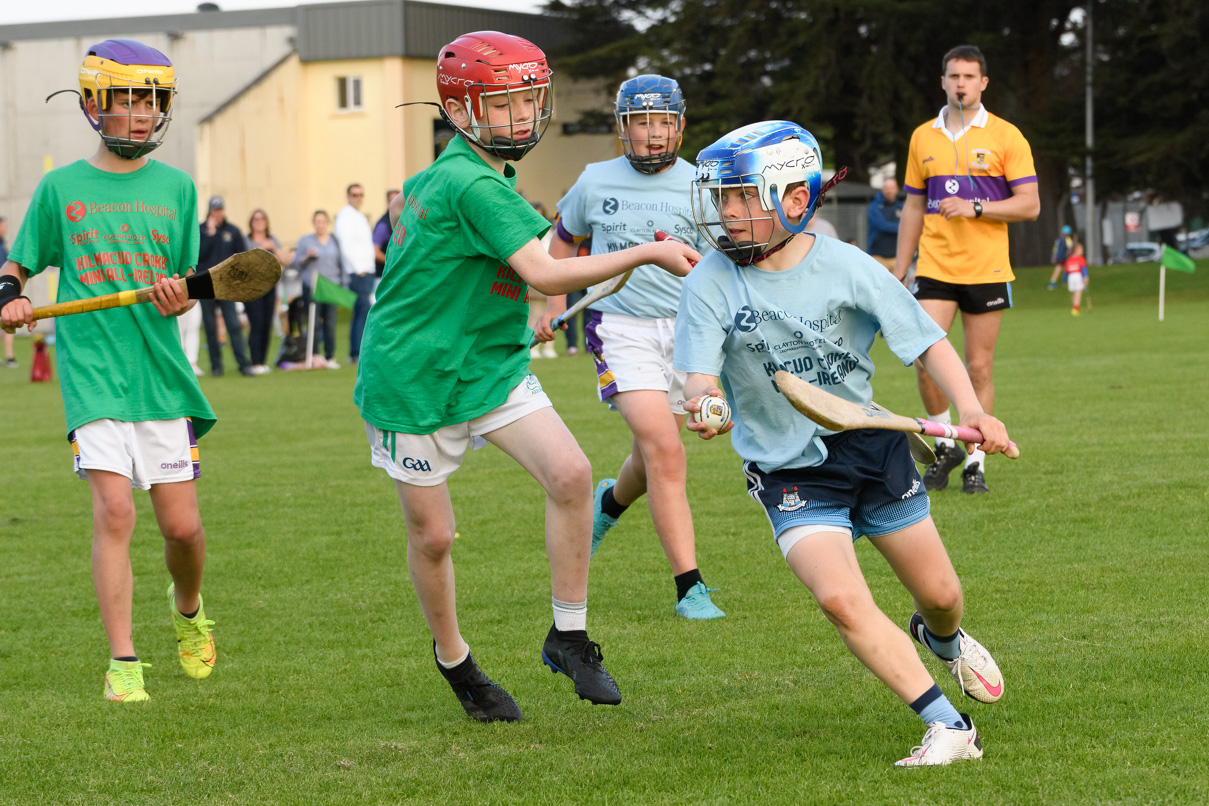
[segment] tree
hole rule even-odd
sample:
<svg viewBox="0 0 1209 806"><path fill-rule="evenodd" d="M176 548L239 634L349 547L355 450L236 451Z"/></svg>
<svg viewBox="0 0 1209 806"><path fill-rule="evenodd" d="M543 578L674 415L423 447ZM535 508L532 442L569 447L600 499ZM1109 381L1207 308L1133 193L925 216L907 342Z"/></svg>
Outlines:
<svg viewBox="0 0 1209 806"><path fill-rule="evenodd" d="M547 10L571 21L581 36L558 62L569 74L620 80L628 69L667 74L681 82L688 100L690 122L684 150L689 156L730 129L762 119L790 119L805 125L820 139L827 161L850 167L853 180L867 179L871 168L895 157L902 173L911 131L936 113L944 101L939 87L943 53L956 44L977 44L988 58L991 81L984 99L989 109L1017 125L1033 146L1041 189L1043 225L1014 225L1012 241L1014 263L1044 263L1057 228L1057 210L1067 197L1067 169L1082 160L1082 73L1071 0L1042 0L1009 8L971 0L858 0L822 2L794 0L554 0Z"/></svg>

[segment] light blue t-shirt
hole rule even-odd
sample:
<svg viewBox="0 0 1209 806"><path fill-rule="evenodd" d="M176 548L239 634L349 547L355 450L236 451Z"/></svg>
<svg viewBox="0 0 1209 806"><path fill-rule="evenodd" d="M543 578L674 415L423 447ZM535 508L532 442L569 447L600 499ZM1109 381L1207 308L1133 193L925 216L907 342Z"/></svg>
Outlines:
<svg viewBox="0 0 1209 806"><path fill-rule="evenodd" d="M717 250L709 253L684 281L675 333L674 368L688 372L719 376L733 415L732 447L744 460L756 462L764 472L822 464L828 454L820 437L831 434L802 415L776 390L773 380L779 361L793 374L841 398L863 405L872 401L871 379L875 368L868 354L879 329L890 348L906 366L945 335L897 279L860 249L832 238L818 237L801 264L780 273L736 265Z"/></svg>
<svg viewBox="0 0 1209 806"><path fill-rule="evenodd" d="M638 172L624 156L609 161L589 164L574 185L558 204L562 228L576 237L592 236L592 254L607 253L654 241L656 230L662 230L701 251L703 242L694 223L691 206L692 183L695 177L695 167L681 158L664 172L652 175ZM593 310L644 318L670 318L676 315L683 280L650 264L638 267L622 290L589 306Z"/></svg>

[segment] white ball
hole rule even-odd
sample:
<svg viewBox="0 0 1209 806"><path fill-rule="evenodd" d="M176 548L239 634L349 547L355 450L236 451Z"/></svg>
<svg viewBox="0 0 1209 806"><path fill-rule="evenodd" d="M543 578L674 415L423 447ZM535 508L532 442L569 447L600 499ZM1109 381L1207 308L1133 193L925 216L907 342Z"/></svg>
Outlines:
<svg viewBox="0 0 1209 806"><path fill-rule="evenodd" d="M700 401L700 412L695 415L696 421L719 431L729 423L731 418L731 411L729 405L723 397L706 395Z"/></svg>

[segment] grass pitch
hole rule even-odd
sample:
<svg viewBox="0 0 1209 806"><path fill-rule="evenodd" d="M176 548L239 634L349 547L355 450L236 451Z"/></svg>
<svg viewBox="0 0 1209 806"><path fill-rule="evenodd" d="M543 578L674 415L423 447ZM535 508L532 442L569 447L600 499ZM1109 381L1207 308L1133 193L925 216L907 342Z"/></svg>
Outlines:
<svg viewBox="0 0 1209 806"><path fill-rule="evenodd" d="M89 574L90 510L87 486L72 477L57 384L28 384L29 341L19 339L20 370L0 370L3 464L0 504L0 804L756 803L1188 803L1209 801L1208 587L1209 549L1209 339L1209 262L1195 275L1168 274L1167 322L1157 323L1157 268L1154 264L1093 270L1094 310L1073 319L1065 291L1045 292L1048 267L1018 272L1015 309L1006 315L996 363L997 411L1024 452L1019 462L991 458L988 496L963 496L959 480L934 498L934 514L966 589L966 628L994 653L1005 674L1008 695L996 706L960 701L955 683L930 656L926 661L945 692L972 714L984 736L986 759L949 768L905 771L891 768L923 734L921 722L850 655L781 560L760 510L748 497L729 441L688 439L689 484L702 571L727 619L693 624L673 617L674 587L643 501L633 507L593 561L589 625L626 697L620 708L590 707L539 662L540 645L551 620L540 489L495 448L472 453L451 486L461 536L455 547L462 626L480 664L520 702L526 721L512 725L471 724L433 666L430 640L408 579L402 518L389 480L369 465L363 429L351 400L353 370L202 379L220 422L201 443L203 476L199 489L209 551L205 595L220 654L211 679L191 681L179 669L166 607L162 546L146 494L135 493L141 519L134 540L135 636L153 700L140 706L110 704L100 697L107 652ZM590 361L583 357L535 362L534 369L602 477L614 475L630 444L624 425L594 401ZM913 375L878 344L877 401L906 415L920 411ZM863 541L857 551L882 609L905 626L912 604L877 553Z"/></svg>

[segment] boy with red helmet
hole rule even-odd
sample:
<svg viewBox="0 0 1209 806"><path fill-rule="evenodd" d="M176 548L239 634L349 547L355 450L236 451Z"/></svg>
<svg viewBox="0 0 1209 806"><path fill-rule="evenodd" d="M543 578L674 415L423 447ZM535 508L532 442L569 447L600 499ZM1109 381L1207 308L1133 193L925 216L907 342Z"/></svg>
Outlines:
<svg viewBox="0 0 1209 806"><path fill-rule="evenodd" d="M112 658L105 680L104 696L113 701L135 702L149 699L132 637L132 577L129 549L135 521L132 487L148 490L165 543L165 561L173 581L167 593L182 667L191 678L208 678L215 661L215 646L200 594L206 546L195 493L200 466L196 442L216 421L183 350L175 318L193 305L170 278L191 272L198 261L197 194L192 180L184 173L145 156L160 144L170 118L176 84L172 63L159 51L135 40L113 39L91 46L80 70L81 108L102 142L91 157L49 172L39 184L9 258L0 271L0 321L6 329L35 325L29 300L20 294L26 279L49 266L60 266L59 303L154 285L153 307L129 306L61 319L56 327L58 367L76 473L90 484L93 512L92 568L95 588Z"/></svg>
<svg viewBox="0 0 1209 806"><path fill-rule="evenodd" d="M571 678L577 695L596 704L617 704L622 697L586 630L587 583L592 519L591 466L529 369L528 286L555 295L596 283L648 262L684 276L699 254L680 243L648 243L623 252L555 261L539 244L549 225L515 190L516 173L512 163L536 147L552 115L551 72L541 49L518 37L491 31L462 35L438 54L437 86L443 115L459 133L433 165L409 179L391 205L392 235L377 300L367 320L354 398L366 423L372 461L394 480L408 532L408 569L433 639L436 663L470 717L480 721L518 721L522 715L513 698L480 670L458 628L451 552L456 526L447 483L471 445L494 444L519 463L547 491L545 541L550 563L554 621L540 654L544 663Z"/></svg>

